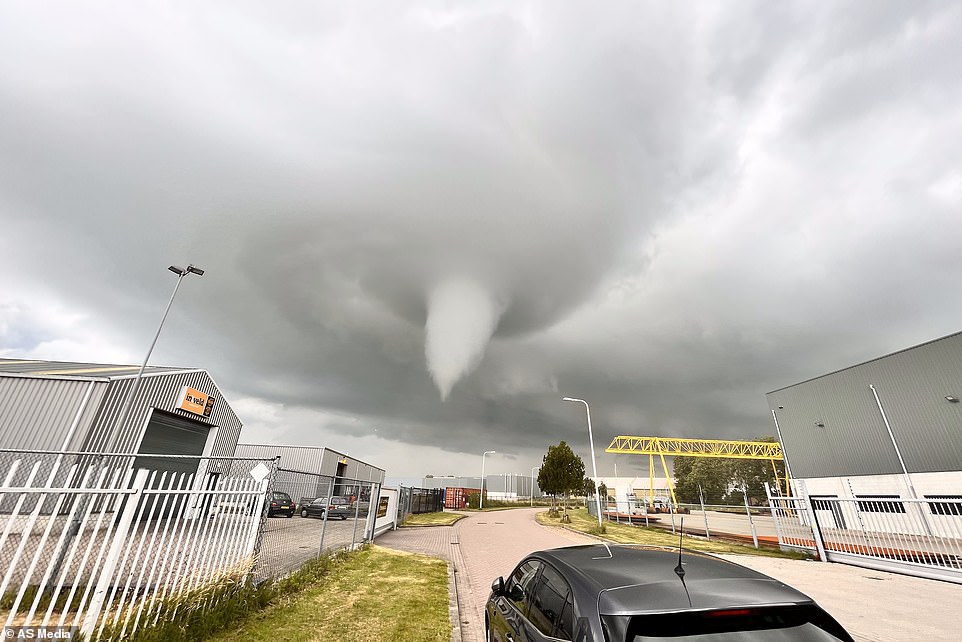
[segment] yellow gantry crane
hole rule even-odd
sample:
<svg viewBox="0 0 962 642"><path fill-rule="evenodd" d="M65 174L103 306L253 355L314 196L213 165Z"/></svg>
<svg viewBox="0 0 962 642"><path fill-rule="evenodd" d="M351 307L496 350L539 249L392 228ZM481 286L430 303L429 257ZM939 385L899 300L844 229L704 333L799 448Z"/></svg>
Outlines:
<svg viewBox="0 0 962 642"><path fill-rule="evenodd" d="M771 461L776 481L780 478L775 463L784 459L781 445L776 442L763 442L674 438L642 436L616 436L606 450L607 453L649 455L650 482L649 487L649 506L653 501L654 455L660 457L673 504L677 506L674 490L664 457L671 456L767 460ZM787 468L785 481L786 487L790 489Z"/></svg>

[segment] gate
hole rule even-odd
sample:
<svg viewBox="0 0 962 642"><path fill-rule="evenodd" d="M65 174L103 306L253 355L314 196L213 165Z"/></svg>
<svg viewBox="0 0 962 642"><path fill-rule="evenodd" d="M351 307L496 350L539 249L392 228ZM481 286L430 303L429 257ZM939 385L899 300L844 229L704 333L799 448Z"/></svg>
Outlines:
<svg viewBox="0 0 962 642"><path fill-rule="evenodd" d="M791 497L772 496L770 488L766 487L780 546L817 553L820 559L958 583L962 583L962 500L905 499L892 496L845 498L833 496Z"/></svg>

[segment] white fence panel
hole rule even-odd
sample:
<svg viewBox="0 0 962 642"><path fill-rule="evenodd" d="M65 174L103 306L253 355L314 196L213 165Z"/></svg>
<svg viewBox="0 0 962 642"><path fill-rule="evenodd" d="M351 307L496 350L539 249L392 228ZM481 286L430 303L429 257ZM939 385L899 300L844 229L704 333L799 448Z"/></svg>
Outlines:
<svg viewBox="0 0 962 642"><path fill-rule="evenodd" d="M0 451L2 483L0 490L0 566L3 570L0 597L11 607L0 615L6 626L78 626L89 638L120 639L163 618L170 599L225 580L244 580L252 572L257 544L265 520L266 496L272 477L256 479L249 473L256 465L268 463L273 472L276 461L219 458L216 475L203 457L150 456L151 470L137 467L137 456L96 453Z"/></svg>
<svg viewBox="0 0 962 642"><path fill-rule="evenodd" d="M769 491L769 501L775 521L779 542L782 547L817 550L820 559L954 582L962 584L962 501L938 499L908 499L893 497L867 497L849 498L827 497L773 497Z"/></svg>

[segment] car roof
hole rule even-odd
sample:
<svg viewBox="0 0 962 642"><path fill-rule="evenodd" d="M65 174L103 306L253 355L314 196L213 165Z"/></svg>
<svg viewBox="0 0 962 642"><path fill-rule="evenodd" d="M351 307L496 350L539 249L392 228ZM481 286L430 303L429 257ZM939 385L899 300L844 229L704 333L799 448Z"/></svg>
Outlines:
<svg viewBox="0 0 962 642"><path fill-rule="evenodd" d="M597 601L600 614L621 615L756 606L813 603L809 597L777 580L732 562L706 554L683 550L684 583L674 571L678 563L678 549L647 546L594 544L546 550L529 555L550 563L566 577L578 600Z"/></svg>

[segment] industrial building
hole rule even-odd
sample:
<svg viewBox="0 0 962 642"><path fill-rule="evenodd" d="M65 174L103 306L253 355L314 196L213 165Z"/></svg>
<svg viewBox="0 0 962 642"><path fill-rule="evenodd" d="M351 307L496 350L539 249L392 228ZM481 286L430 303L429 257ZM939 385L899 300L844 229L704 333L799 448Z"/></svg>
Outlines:
<svg viewBox="0 0 962 642"><path fill-rule="evenodd" d="M14 450L78 451L102 453L232 456L242 427L240 421L209 374L204 369L147 366L127 407L128 396L138 379L139 366L9 359L0 359L0 448ZM197 459L155 459L138 457L136 467L196 472Z"/></svg>
<svg viewBox="0 0 962 642"><path fill-rule="evenodd" d="M302 497L349 496L368 498L371 489L384 484L385 470L329 448L291 445L237 443L236 456L241 458L260 459L278 458L278 471L274 488L289 493L296 502Z"/></svg>
<svg viewBox="0 0 962 642"><path fill-rule="evenodd" d="M537 497L542 495L535 476L516 473L485 475L484 489L486 498L492 500L514 502L531 500L532 496ZM425 476L422 481L421 487L427 489L434 489L457 488L465 489L465 493L476 492L481 488L481 476Z"/></svg>
<svg viewBox="0 0 962 642"><path fill-rule="evenodd" d="M862 511L905 511L894 500L927 500L928 515L962 515L962 333L958 333L767 393L767 400L797 492L813 499L817 509L819 497L858 500ZM840 528L845 516L837 511L831 516Z"/></svg>

